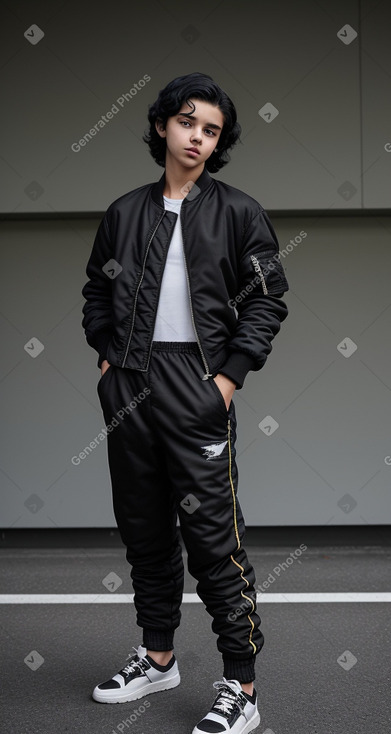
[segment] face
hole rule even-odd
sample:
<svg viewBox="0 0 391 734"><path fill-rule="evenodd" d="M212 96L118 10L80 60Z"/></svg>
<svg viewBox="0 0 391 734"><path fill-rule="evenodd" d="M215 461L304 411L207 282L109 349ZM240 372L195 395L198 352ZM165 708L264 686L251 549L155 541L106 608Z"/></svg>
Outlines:
<svg viewBox="0 0 391 734"><path fill-rule="evenodd" d="M173 159L185 168L192 169L201 165L208 159L218 145L218 141L221 134L224 122L223 114L219 108L205 101L196 99L190 99L191 106L185 101L176 115L168 118L165 130L160 122L156 121L156 128L161 137L165 137L167 146L166 159L167 165L167 158ZM189 152L188 148L195 148L197 153Z"/></svg>

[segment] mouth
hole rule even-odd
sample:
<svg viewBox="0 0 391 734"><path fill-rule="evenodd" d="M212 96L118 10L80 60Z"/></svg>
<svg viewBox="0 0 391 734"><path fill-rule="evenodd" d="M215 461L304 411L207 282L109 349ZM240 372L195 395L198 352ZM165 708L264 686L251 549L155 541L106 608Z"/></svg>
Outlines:
<svg viewBox="0 0 391 734"><path fill-rule="evenodd" d="M196 155L199 155L200 153L198 149L194 148L186 148L188 149L184 149L188 152L192 153Z"/></svg>

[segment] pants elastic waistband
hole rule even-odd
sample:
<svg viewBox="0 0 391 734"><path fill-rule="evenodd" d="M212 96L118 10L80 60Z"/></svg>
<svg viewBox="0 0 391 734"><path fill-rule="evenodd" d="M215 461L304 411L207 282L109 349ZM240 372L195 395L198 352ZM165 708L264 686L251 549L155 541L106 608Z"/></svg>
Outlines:
<svg viewBox="0 0 391 734"><path fill-rule="evenodd" d="M198 353L198 346L197 342L174 342L156 341L152 341L152 349L159 351L185 352L192 353Z"/></svg>

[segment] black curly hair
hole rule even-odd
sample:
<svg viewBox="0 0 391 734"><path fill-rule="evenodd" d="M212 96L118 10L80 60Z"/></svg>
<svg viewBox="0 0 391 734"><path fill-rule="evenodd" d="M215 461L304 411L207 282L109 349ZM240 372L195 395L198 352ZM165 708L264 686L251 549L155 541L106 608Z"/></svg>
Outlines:
<svg viewBox="0 0 391 734"><path fill-rule="evenodd" d="M164 89L160 90L157 100L152 104L148 106L148 120L150 124L148 132L144 134L143 141L148 144L152 156L157 164L164 168L166 155L166 139L159 136L154 124L158 120L162 122L165 129L167 119L177 114L183 103L191 98L207 101L221 110L224 120L223 128L219 138L217 148L205 162L206 169L211 173L217 172L231 160L227 151L233 148L239 139L241 132L241 127L237 120L237 115L235 107L232 101L228 96L209 75L198 72L178 77L169 82Z"/></svg>

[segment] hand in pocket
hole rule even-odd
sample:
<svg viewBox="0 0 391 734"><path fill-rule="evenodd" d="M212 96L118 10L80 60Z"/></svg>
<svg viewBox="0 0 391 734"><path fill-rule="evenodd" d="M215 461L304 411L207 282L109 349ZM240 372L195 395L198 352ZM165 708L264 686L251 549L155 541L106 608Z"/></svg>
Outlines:
<svg viewBox="0 0 391 734"><path fill-rule="evenodd" d="M213 378L218 388L222 394L226 407L227 411L228 411L234 392L236 388L236 384L222 373L219 373Z"/></svg>
<svg viewBox="0 0 391 734"><path fill-rule="evenodd" d="M111 365L109 363L107 360L103 360L101 366L101 378L103 375Z"/></svg>

